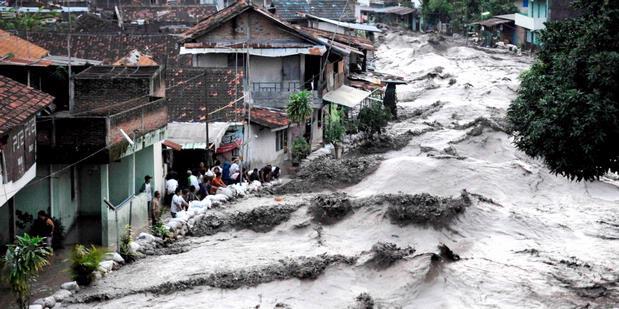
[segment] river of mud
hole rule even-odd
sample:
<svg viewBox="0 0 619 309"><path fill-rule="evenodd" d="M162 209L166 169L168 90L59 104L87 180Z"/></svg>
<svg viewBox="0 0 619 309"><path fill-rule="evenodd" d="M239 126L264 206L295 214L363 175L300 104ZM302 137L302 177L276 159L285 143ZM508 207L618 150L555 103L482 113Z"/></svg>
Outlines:
<svg viewBox="0 0 619 309"><path fill-rule="evenodd" d="M393 150L377 155L374 149L362 154L350 178L332 178L331 188L317 186L313 175L275 196L251 197L209 212L208 221L196 224L191 236L104 277L95 286L81 290L68 306L78 308L475 308L607 308L619 304L619 188L609 180L579 184L550 174L541 162L516 151L502 118L518 87L518 75L531 64L532 58L500 53L488 53L449 41L428 43L428 36L390 33L377 52L376 69L405 77L411 83L398 89L400 119L389 124L387 135L395 137Z"/></svg>

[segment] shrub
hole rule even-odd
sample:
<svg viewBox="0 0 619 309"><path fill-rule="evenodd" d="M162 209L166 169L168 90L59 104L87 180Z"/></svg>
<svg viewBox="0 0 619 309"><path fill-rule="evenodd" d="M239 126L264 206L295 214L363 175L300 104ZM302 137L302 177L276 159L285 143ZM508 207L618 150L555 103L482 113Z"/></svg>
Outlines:
<svg viewBox="0 0 619 309"><path fill-rule="evenodd" d="M335 121L329 121L325 129L325 137L324 135L325 142L334 144L341 141L343 136L346 132L346 129L342 123L342 120L337 120Z"/></svg>
<svg viewBox="0 0 619 309"><path fill-rule="evenodd" d="M380 134L383 128L387 126L388 122L391 118L391 114L381 103L375 102L367 106L363 107L360 111L358 118L359 124L358 123L359 130L368 134L372 135L376 133Z"/></svg>
<svg viewBox="0 0 619 309"><path fill-rule="evenodd" d="M80 244L76 244L73 248L69 259L71 266L70 270L72 279L76 281L80 285L89 285L95 278L94 272L97 270L106 252L105 250L92 246L88 248Z"/></svg>
<svg viewBox="0 0 619 309"><path fill-rule="evenodd" d="M170 233L168 229L163 223L159 222L156 223L156 224L151 227L151 231L154 236L159 237L163 239L166 239L170 237Z"/></svg>
<svg viewBox="0 0 619 309"><path fill-rule="evenodd" d="M31 282L35 280L40 270L45 266L49 264L48 259L52 254L51 249L45 246L44 242L42 237L33 237L25 233L23 236L16 236L16 243L9 246L3 260L3 279L8 282L20 308L27 308L30 302L30 298Z"/></svg>
<svg viewBox="0 0 619 309"><path fill-rule="evenodd" d="M303 159L309 155L311 148L311 147L307 141L302 137L298 137L293 141L292 148L292 153L293 159L297 161L297 162Z"/></svg>
<svg viewBox="0 0 619 309"><path fill-rule="evenodd" d="M130 263L136 260L137 256L136 255L131 249L129 244L132 242L132 229L131 225L126 225L124 229L122 236L121 234L119 253L122 256L126 263Z"/></svg>
<svg viewBox="0 0 619 309"><path fill-rule="evenodd" d="M289 100L287 107L287 115L291 122L300 124L305 122L312 114L312 108L310 100L311 96L310 92L304 90L294 93L290 95Z"/></svg>

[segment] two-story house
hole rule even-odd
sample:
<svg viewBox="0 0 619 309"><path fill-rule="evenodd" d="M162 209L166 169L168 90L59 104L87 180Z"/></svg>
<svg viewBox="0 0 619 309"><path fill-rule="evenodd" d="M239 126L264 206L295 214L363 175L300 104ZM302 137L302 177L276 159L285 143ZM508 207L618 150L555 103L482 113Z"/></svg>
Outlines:
<svg viewBox="0 0 619 309"><path fill-rule="evenodd" d="M15 198L17 208L25 213L35 213L41 209L49 209L53 216L60 219L67 230L77 231L78 242L112 246L117 242L117 229L129 224L138 229L148 224L147 202L145 194L140 194L139 189L146 175L151 176L156 190L163 190L163 168L161 143L164 139L168 115L165 100L165 86L160 66L93 66L74 76L74 102L71 109L59 111L47 116L39 116L37 123L38 127L37 142L40 154L40 163L37 167L37 175L32 185L20 192Z"/></svg>
<svg viewBox="0 0 619 309"><path fill-rule="evenodd" d="M525 42L528 44L537 46L540 42L539 37L539 31L545 28L545 23L548 21L560 20L566 18L577 16L578 12L570 8L570 1L556 0L522 0L522 10L515 15L515 25L525 29Z"/></svg>
<svg viewBox="0 0 619 309"><path fill-rule="evenodd" d="M182 35L180 54L192 54L194 67L205 68L226 68L243 76L243 85L244 103L254 108L260 108L259 112L246 112L244 116L250 123L245 132L248 151L246 158L254 165L269 163L279 164L288 151L287 141L303 135L313 146L322 143L322 125L324 114L322 95L343 86L346 72L343 56L347 52L336 45L291 25L259 6L241 0L200 22ZM314 110L311 120L300 126L290 125L285 117L285 110L290 95L301 90L309 90ZM273 139L272 143L264 142L264 138ZM261 149L266 146L273 149Z"/></svg>
<svg viewBox="0 0 619 309"><path fill-rule="evenodd" d="M7 77L0 75L0 124L0 246L11 242L16 232L15 223L15 205L14 196L24 189L29 182L35 178L37 167L37 156L36 137L37 133L36 114L41 110L49 106L55 100L52 96L27 86Z"/></svg>

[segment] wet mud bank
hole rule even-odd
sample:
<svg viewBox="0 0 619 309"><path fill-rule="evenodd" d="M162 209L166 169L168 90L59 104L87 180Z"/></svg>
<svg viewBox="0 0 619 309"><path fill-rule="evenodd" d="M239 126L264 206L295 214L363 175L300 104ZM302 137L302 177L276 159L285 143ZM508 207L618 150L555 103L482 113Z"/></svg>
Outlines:
<svg viewBox="0 0 619 309"><path fill-rule="evenodd" d="M257 232L265 233L269 231L276 226L290 219L292 213L306 204L284 204L282 205L273 205L257 207L247 211L241 211L230 213L219 213L206 215L196 222L190 230L192 236L206 236L215 234L223 231L247 229Z"/></svg>
<svg viewBox="0 0 619 309"><path fill-rule="evenodd" d="M129 295L145 293L151 293L157 295L170 294L180 291L184 291L199 286L208 286L223 289L236 289L242 287L250 287L269 282L294 278L305 280L313 280L320 276L329 266L342 263L348 265L353 265L356 261L357 257L353 257L341 255L334 255L322 254L322 255L311 257L302 257L294 259L283 259L273 264L265 266L246 269L242 269L202 274L187 279L175 281L171 281L141 289L109 292L105 293L92 293L76 294L75 297L69 300L70 303L88 303L104 301L124 297Z"/></svg>
<svg viewBox="0 0 619 309"><path fill-rule="evenodd" d="M278 187L273 187L273 193L278 194L285 194L315 192L325 190L333 190L356 184L372 173L378 166L382 158L379 156L364 156L353 158L348 158L337 160L328 156L324 156L310 161L302 166L295 179Z"/></svg>

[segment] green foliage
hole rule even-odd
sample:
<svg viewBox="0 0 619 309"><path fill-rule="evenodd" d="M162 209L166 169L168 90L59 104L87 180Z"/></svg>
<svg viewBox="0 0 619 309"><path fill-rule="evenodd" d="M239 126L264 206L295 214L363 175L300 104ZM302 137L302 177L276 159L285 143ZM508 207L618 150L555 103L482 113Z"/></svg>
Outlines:
<svg viewBox="0 0 619 309"><path fill-rule="evenodd" d="M388 122L391 118L391 113L382 104L378 102L374 102L368 106L364 106L360 111L358 118L359 124L358 123L359 130L368 134L372 135L376 133L380 134L383 128L387 126Z"/></svg>
<svg viewBox="0 0 619 309"><path fill-rule="evenodd" d="M126 225L121 236L120 243L119 254L122 256L126 263L130 263L136 260L137 257L135 253L131 250L129 245L132 240L132 229L131 225Z"/></svg>
<svg viewBox="0 0 619 309"><path fill-rule="evenodd" d="M305 89L301 91L297 92L290 95L289 100L287 107L287 116L292 122L300 124L305 122L312 114L311 97L311 93Z"/></svg>
<svg viewBox="0 0 619 309"><path fill-rule="evenodd" d="M51 249L45 246L42 237L35 237L25 234L22 236L16 236L16 243L8 246L7 251L3 259L3 269L2 278L9 284L18 304L20 308L28 308L30 297L31 283L37 276L39 271L45 266L49 264L48 259L52 254Z"/></svg>
<svg viewBox="0 0 619 309"><path fill-rule="evenodd" d="M74 280L80 285L89 285L95 278L94 272L98 269L99 265L102 261L106 251L100 248L94 246L88 247L78 244L73 247L69 260L71 267L70 269L72 278Z"/></svg>
<svg viewBox="0 0 619 309"><path fill-rule="evenodd" d="M453 7L449 0L423 0L422 5L422 14L424 18L427 22L431 24L435 24L439 21L445 22L449 20L449 17L453 11Z"/></svg>
<svg viewBox="0 0 619 309"><path fill-rule="evenodd" d="M151 227L151 231L154 236L159 237L163 239L166 239L170 237L170 233L168 229L163 223L158 221L156 224Z"/></svg>
<svg viewBox="0 0 619 309"><path fill-rule="evenodd" d="M516 146L530 156L542 158L552 172L577 180L593 180L610 171L619 172L619 78L619 32L612 29L619 29L619 2L599 0L587 1L582 0L574 2L583 15L578 18L546 23L546 29L541 34L541 46L536 63L526 72L521 75L522 82L517 97L508 110L508 119L513 127Z"/></svg>
<svg viewBox="0 0 619 309"><path fill-rule="evenodd" d="M337 111L332 111L332 114L330 114L325 128L325 132L324 139L326 143L330 143L334 144L341 141L343 137L346 132L346 128L343 122L344 122L341 115L341 112L336 110ZM333 114L334 113L338 115Z"/></svg>
<svg viewBox="0 0 619 309"><path fill-rule="evenodd" d="M309 155L311 148L310 144L302 137L298 137L293 141L292 148L292 153L293 159L299 162L302 158L303 159Z"/></svg>
<svg viewBox="0 0 619 309"><path fill-rule="evenodd" d="M450 22L456 31L462 30L464 25L481 19L481 12L489 12L489 17L497 15L514 13L517 12L517 8L514 4L514 0L423 0L422 14L425 20L431 24L436 24L439 20L443 22Z"/></svg>

